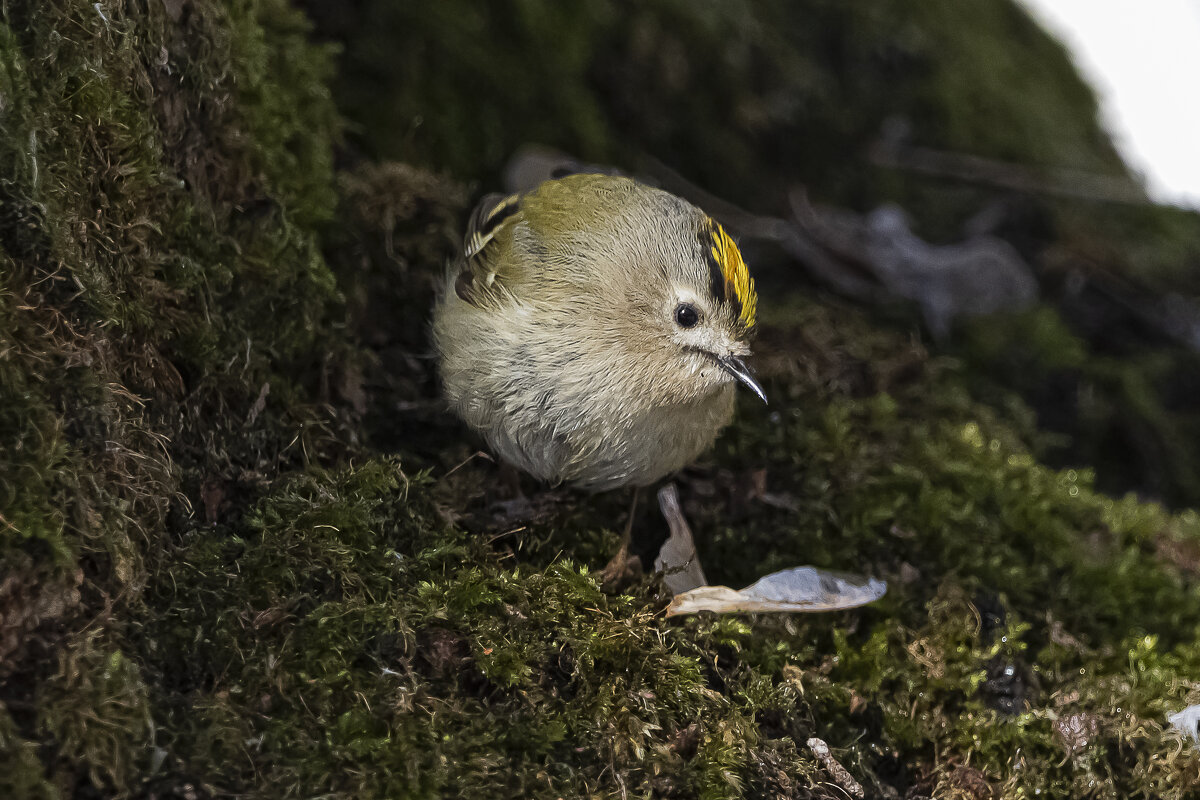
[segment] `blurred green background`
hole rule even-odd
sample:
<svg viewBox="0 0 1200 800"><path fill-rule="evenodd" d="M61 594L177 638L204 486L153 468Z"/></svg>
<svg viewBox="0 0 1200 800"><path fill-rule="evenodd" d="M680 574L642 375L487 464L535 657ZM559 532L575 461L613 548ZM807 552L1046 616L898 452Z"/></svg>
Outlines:
<svg viewBox="0 0 1200 800"><path fill-rule="evenodd" d="M397 2L305 3L320 35L342 49L335 96L348 121L346 136L351 153L429 166L471 180L479 192L497 187L504 164L520 146L535 142L634 172L658 161L700 187L757 215L787 216L789 194L801 188L811 200L864 213L886 202L899 203L928 241L945 245L965 238L964 225L986 214L990 230L1015 246L1037 275L1043 303L1022 315L963 322L942 348L973 371L976 397L1000 405L1014 392L1036 410L1044 436L1038 453L1052 464L1096 467L1100 487L1116 493L1130 489L1177 506L1200 503L1200 364L1196 344L1166 324L1165 304L1190 301L1182 326L1200 323L1200 217L1191 211L1134 202L1110 202L1077 180L1078 198L1053 191L1076 171L1139 191L1098 123L1096 98L1076 72L1065 49L1010 0L873 4L761 2L440 3L433 7ZM1048 191L1016 191L984 179L966 180L883 166L870 155L889 132L901 131L905 146L991 160ZM803 284L806 272L769 249L755 252L760 284L770 293ZM885 307L878 316L906 327L912 319Z"/></svg>

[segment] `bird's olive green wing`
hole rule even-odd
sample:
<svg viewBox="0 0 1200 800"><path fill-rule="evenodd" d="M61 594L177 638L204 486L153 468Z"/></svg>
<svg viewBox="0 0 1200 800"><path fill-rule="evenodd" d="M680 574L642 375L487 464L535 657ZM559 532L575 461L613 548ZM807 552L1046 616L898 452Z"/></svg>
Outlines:
<svg viewBox="0 0 1200 800"><path fill-rule="evenodd" d="M499 291L504 287L504 264L513 261L502 256L511 246L511 227L521 219L521 195L488 194L479 202L468 221L464 242L464 263L454 282L455 292L462 300L478 307L492 305L497 301Z"/></svg>

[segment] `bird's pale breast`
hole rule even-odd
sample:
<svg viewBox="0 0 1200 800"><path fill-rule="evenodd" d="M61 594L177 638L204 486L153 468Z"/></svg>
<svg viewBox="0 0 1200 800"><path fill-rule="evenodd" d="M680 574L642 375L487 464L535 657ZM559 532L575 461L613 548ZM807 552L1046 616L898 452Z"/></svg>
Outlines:
<svg viewBox="0 0 1200 800"><path fill-rule="evenodd" d="M686 403L654 404L650 382L655 374L622 366L583 346L587 340L544 342L534 326L518 325L510 316L470 306L449 292L435 316L434 333L440 352L444 392L453 409L507 461L534 476L551 483L563 482L594 491L621 487L647 485L687 465L708 448L734 411L734 384L726 383Z"/></svg>

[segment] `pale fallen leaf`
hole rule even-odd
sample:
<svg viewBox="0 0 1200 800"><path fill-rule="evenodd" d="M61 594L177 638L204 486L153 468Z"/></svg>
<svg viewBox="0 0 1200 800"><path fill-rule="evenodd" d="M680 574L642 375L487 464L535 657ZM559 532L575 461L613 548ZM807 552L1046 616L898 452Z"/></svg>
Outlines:
<svg viewBox="0 0 1200 800"><path fill-rule="evenodd" d="M805 566L780 571L766 576L741 591L724 586L702 586L676 595L666 610L667 617L706 611L721 613L752 612L819 612L849 609L869 603L882 597L886 591L886 581Z"/></svg>
<svg viewBox="0 0 1200 800"><path fill-rule="evenodd" d="M1172 727L1194 740L1200 740L1200 704L1196 704L1187 707L1178 712L1168 714L1168 720Z"/></svg>
<svg viewBox="0 0 1200 800"><path fill-rule="evenodd" d="M660 509L669 526L670 536L662 546L654 564L656 570L663 573L663 583L675 595L706 585L707 581L697 555L691 531L681 509L677 487L671 482L658 491L658 500Z"/></svg>

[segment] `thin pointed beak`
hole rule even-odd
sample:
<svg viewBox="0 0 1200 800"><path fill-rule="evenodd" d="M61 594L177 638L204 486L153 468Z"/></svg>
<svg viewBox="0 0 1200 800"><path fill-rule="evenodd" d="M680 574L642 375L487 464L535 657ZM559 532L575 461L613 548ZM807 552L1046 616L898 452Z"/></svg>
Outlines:
<svg viewBox="0 0 1200 800"><path fill-rule="evenodd" d="M764 403L768 402L764 390L755 378L743 359L737 356L728 355L726 356L715 356L716 361L722 369L753 391Z"/></svg>

